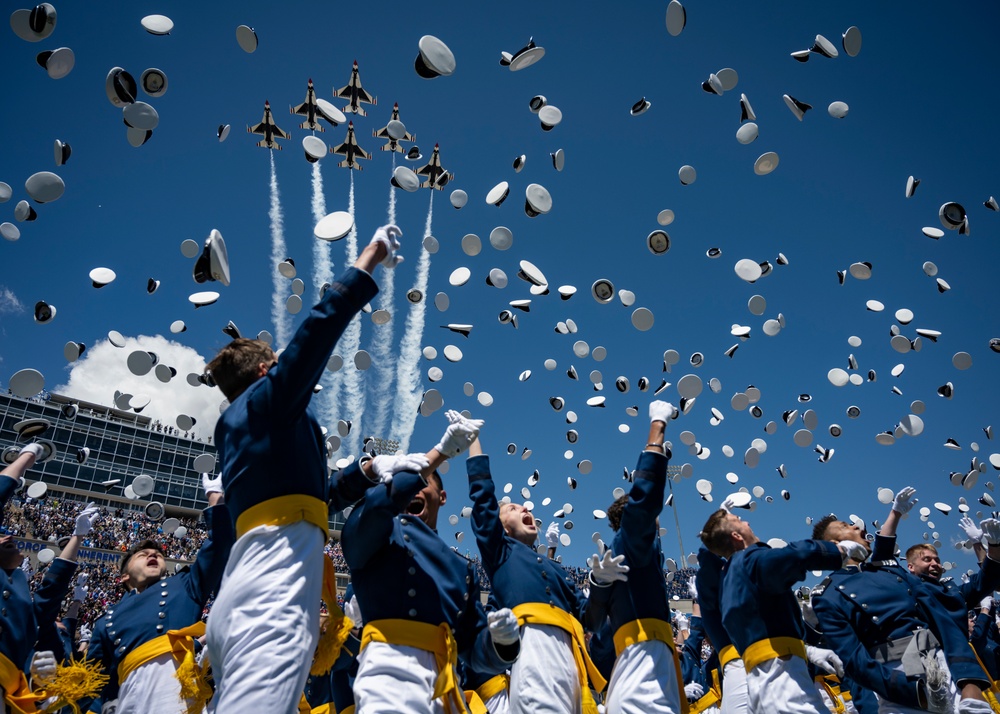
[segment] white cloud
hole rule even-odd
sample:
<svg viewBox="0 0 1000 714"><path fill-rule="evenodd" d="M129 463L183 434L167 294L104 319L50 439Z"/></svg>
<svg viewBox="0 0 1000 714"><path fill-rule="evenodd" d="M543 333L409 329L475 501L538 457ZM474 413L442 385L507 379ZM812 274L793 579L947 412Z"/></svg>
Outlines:
<svg viewBox="0 0 1000 714"><path fill-rule="evenodd" d="M11 289L0 285L0 315L20 312L24 311L25 307L20 301Z"/></svg>
<svg viewBox="0 0 1000 714"><path fill-rule="evenodd" d="M186 380L188 373L201 373L206 363L205 359L193 349L158 335L126 338L126 346L118 349L104 339L93 347L89 347L81 359L71 365L68 382L52 390L72 398L110 406L113 402L115 390L135 395L149 395L150 403L140 414L175 427L177 415L184 414L196 418L195 433L204 438L212 435L219 415L219 406L224 397L218 389L204 386L191 387ZM160 382L153 370L143 376L135 376L127 367L128 356L136 350L156 353L160 363L174 368L177 373L169 383Z"/></svg>

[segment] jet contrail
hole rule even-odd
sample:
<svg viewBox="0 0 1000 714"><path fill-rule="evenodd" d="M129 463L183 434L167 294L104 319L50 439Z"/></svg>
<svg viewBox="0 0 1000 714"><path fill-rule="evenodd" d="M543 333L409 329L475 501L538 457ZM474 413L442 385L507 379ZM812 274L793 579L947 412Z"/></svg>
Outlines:
<svg viewBox="0 0 1000 714"><path fill-rule="evenodd" d="M280 202L280 195L275 167L273 150L270 154L270 204L269 215L272 243L271 268L274 290L272 298L272 320L275 330L275 349L284 348L291 337L291 317L284 306L289 292L286 279L278 272L277 267L287 256L283 227L283 215Z"/></svg>
<svg viewBox="0 0 1000 714"><path fill-rule="evenodd" d="M343 376L343 418L352 422L353 426L349 436L344 439L344 443L347 448L345 454L358 454L359 450L363 416L365 407L363 373L354 366L354 356L360 348L361 336L361 321L364 313L360 313L351 320L340 341L342 348L338 350L344 359ZM347 237L345 264L353 265L358 255L357 228L356 223ZM355 207L354 182L352 170L349 200L349 211L354 217Z"/></svg>
<svg viewBox="0 0 1000 714"><path fill-rule="evenodd" d="M385 432L388 425L389 408L391 404L392 387L395 375L392 353L394 326L397 320L395 316L385 325L375 327L371 348L374 373L372 379L368 380L370 400L374 413L370 423L370 431L372 435L385 439L394 438ZM381 271L379 276L381 285L376 309L384 309L393 314L395 269ZM387 223L396 224L396 189L390 185ZM395 168L395 152L393 152L393 171Z"/></svg>
<svg viewBox="0 0 1000 714"><path fill-rule="evenodd" d="M401 452L407 453L423 391L419 371L419 364L427 301L427 290L430 262L430 255L421 244L419 258L417 263L415 288L423 293L424 297L419 303L410 305L406 328L400 344L397 371L397 388L393 419L392 438L398 440ZM424 238L431 235L433 211L433 189L432 189L425 227Z"/></svg>
<svg viewBox="0 0 1000 714"><path fill-rule="evenodd" d="M319 299L318 292L323 283L333 281L333 265L330 255L330 245L328 241L317 239L313 237L313 284L317 294L315 300ZM334 389L333 374L325 370L320 382L324 389L317 400L320 414L324 425L330 428L337 418L339 396L338 389ZM323 180L319 162L312 163L312 198L311 205L314 223L318 223L326 214Z"/></svg>

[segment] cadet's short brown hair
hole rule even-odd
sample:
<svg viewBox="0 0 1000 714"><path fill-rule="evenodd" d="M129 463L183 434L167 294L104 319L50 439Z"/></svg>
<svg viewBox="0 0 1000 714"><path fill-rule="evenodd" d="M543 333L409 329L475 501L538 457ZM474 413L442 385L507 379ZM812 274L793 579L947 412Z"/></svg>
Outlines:
<svg viewBox="0 0 1000 714"><path fill-rule="evenodd" d="M906 550L906 559L908 563L917 558L922 551L929 551L938 556L938 550L930 543L921 543L912 546Z"/></svg>
<svg viewBox="0 0 1000 714"><path fill-rule="evenodd" d="M607 516L612 530L616 532L620 529L622 515L629 499L628 494L625 494L612 503L607 510Z"/></svg>
<svg viewBox="0 0 1000 714"><path fill-rule="evenodd" d="M720 509L711 515L705 524L699 536L707 549L714 554L720 557L727 558L731 557L735 550L731 537L732 529L731 525L727 519L728 511Z"/></svg>
<svg viewBox="0 0 1000 714"><path fill-rule="evenodd" d="M232 401L245 391L258 377L258 365L262 363L266 364L275 361L275 356L270 346L263 341L244 338L236 338L223 348L206 368L206 372L227 398Z"/></svg>

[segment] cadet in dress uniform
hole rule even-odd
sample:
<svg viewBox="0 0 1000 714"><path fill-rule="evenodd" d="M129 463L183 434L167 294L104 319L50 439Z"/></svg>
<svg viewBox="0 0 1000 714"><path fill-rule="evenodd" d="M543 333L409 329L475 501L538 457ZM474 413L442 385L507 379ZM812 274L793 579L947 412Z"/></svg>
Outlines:
<svg viewBox="0 0 1000 714"><path fill-rule="evenodd" d="M54 625L64 596L67 592L76 568L75 553L80 541L78 536L64 550L64 557L55 558L47 569L43 580L32 597L27 576L20 566L23 559L12 536L6 534L6 529L0 528L4 533L0 538L0 686L6 707L15 712L34 712L39 701L44 698L33 694L24 673L38 636L39 629ZM0 527L2 526L6 505L23 480L23 474L46 452L39 443L25 445L13 462L0 473ZM96 510L92 508L86 514L76 530L92 525ZM51 669L44 674L55 673Z"/></svg>
<svg viewBox="0 0 1000 714"><path fill-rule="evenodd" d="M850 553L859 551L868 554L864 547L851 543L837 544L814 540L797 541L779 549L773 549L758 539L747 522L724 510L719 510L710 517L701 533L702 542L716 555L730 558L723 579L721 602L722 621L735 646L743 655L751 711L761 714L773 712L814 714L827 711L809 673L807 661L826 669L842 669L836 656L828 650L807 647L804 642L805 631L800 608L790 588L810 571L839 569Z"/></svg>
<svg viewBox="0 0 1000 714"><path fill-rule="evenodd" d="M983 598L991 594L1000 587L1000 521L992 518L983 520L978 527L966 516L961 523L964 530L977 541L985 538L987 545L985 552L978 541L975 545L981 568L964 583L957 583L952 577L943 577L944 571L936 548L928 543L917 544L907 549L906 558L908 570L931 586L931 590L948 610L959 627L967 626L967 612L977 607ZM887 528L888 522L879 533L885 537L886 547L896 548L895 527Z"/></svg>
<svg viewBox="0 0 1000 714"><path fill-rule="evenodd" d="M365 624L354 687L357 714L381 714L392 711L420 714L463 713L467 711L455 665L459 659L478 672L504 673L518 654L517 620L508 609L486 615L480 601L480 591L475 566L446 545L436 533L438 511L448 498L435 467L468 447L478 430L457 422L450 425L441 443L426 455L377 456L371 464L385 482L371 490L353 510L345 526L343 537L344 554Z"/></svg>
<svg viewBox="0 0 1000 714"><path fill-rule="evenodd" d="M530 510L515 504L498 505L488 459L477 439L471 446L467 467L471 499L473 503L472 522L484 568L491 582L493 593L500 605L512 609L521 627L522 650L511 669L510 692L510 710L511 714L573 713L597 711L590 687L602 692L606 683L587 653L582 623L587 600L570 574L556 561L536 552L537 527Z"/></svg>
<svg viewBox="0 0 1000 714"><path fill-rule="evenodd" d="M207 367L206 378L218 385L231 403L218 420L215 432L227 502L235 524L237 537L208 626L208 648L218 689L211 708L220 712L254 711L283 714L295 713L315 653L317 672L330 670L351 627L335 600L335 571L322 551L328 534L328 502L338 511L358 500L373 483L357 461L329 479L321 428L308 406L333 349L351 319L378 291L371 274L379 263L391 268L397 264L400 231L395 225L379 228L354 265L326 293L301 324L279 360L264 342L236 338ZM319 632L317 603L322 596L332 617L329 629L317 651Z"/></svg>
<svg viewBox="0 0 1000 714"><path fill-rule="evenodd" d="M726 564L724 559L712 553L705 547L700 547L698 554L699 567L695 576L696 590L703 625L709 640L718 653L722 695L720 705L720 714L747 714L749 710L749 698L746 681L746 670L742 660L722 622L721 605L721 593L723 570ZM728 504L724 500L723 509Z"/></svg>
<svg viewBox="0 0 1000 714"><path fill-rule="evenodd" d="M660 545L657 519L663 507L667 465L671 454L664 444L665 426L677 412L671 403L657 400L649 405L651 425L645 449L640 455L629 494L613 504L608 510L609 521L615 533L610 550L616 555L624 555L623 564L629 567L627 580L601 584L592 580L586 616L587 629L597 630L609 617L617 656L605 699L606 711L610 714L633 714L676 713L687 710L686 699L682 704L680 690L684 687L670 623L669 598L663 574L664 557ZM695 669L701 668L699 640Z"/></svg>
<svg viewBox="0 0 1000 714"><path fill-rule="evenodd" d="M901 567L893 557L894 543L880 535L875 538L874 554L890 557L866 562L867 553L851 559L845 567L831 574L812 594L812 606L825 641L842 657L848 677L861 687L874 691L878 697L880 714L906 714L922 711L952 711L955 690L940 685L941 666L963 692L959 712L990 712L980 691L989 684L967 641L967 632L957 628L946 610L923 582ZM860 528L830 516L816 523L813 535L836 542L853 539L860 544L866 542ZM896 494L890 514L882 528L894 532L896 522L915 504L914 489L907 487ZM935 654L942 651L946 665Z"/></svg>
<svg viewBox="0 0 1000 714"><path fill-rule="evenodd" d="M234 540L232 519L223 501L221 479L204 474L202 478L209 506L203 513L209 534L199 550L194 564L168 577L162 547L152 540L139 543L123 557L121 565L122 581L128 592L119 602L108 608L95 624L87 654L88 659L102 663L110 679L103 697L105 703L118 698L117 714L166 713L202 710L209 692L201 677L201 670L195 663L195 640L206 632L201 615L211 595L218 587Z"/></svg>

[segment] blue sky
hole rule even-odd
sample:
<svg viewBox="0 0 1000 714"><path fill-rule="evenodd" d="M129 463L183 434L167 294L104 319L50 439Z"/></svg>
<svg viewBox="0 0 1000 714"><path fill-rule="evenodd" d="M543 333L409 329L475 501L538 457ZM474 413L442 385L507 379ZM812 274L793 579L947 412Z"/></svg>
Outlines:
<svg viewBox="0 0 1000 714"><path fill-rule="evenodd" d="M543 522L567 500L577 507L566 560L583 564L593 531L609 532L588 514L607 505L646 439L649 393L636 390L639 377L673 382L660 396L676 403L678 379L693 372L707 384L692 411L669 426L675 464L692 463L695 475L674 485L684 544L689 553L712 506L697 497L695 480L710 479L716 495L760 485L773 499L748 516L760 536L806 537L805 516L854 513L869 521L886 516L875 489L917 485L921 506L949 503L950 516L932 510L933 529L913 514L901 528L901 545L938 531L948 559L968 568L973 558L953 549L960 496L975 502L996 474L991 466L972 490L953 487L947 476L1000 450L981 429L997 420L1000 371L988 340L1000 336L995 284L1000 216L982 206L999 188L993 43L998 11L993 4L938 5L689 3L687 28L676 38L664 29L665 3L548 3L320 4L288 13L263 3L177 5L140 2L111 11L63 3L53 36L33 45L3 29L5 139L0 174L15 196L0 208L0 221L11 221L28 176L42 170L59 172L68 187L59 201L37 207L38 221L18 224L21 240L3 244L0 321L0 382L26 366L42 370L51 388L68 380L62 345L69 339L94 345L113 328L128 336L165 334L177 318L189 326L176 340L208 358L228 340L220 331L231 318L246 334L273 331L269 156L243 128L260 120L265 98L290 139L274 154L287 248L313 297L312 174L299 144L305 134L287 108L301 102L310 76L321 99L347 82L354 58L378 104L355 122L359 144L374 156L354 178L359 243L386 220L392 162L370 132L385 125L394 101L426 158L436 141L455 182L434 195L432 231L442 248L430 258L428 298L446 291L452 304L444 314L428 303L422 345L461 347L462 362L419 360L424 389L429 366L441 367L445 408L467 409L488 422L482 435L500 487L511 481L515 497L535 468L542 476L531 497ZM168 92L152 103L161 122L148 144L134 150L102 88L107 71L118 64L137 76L154 66L168 74ZM405 258L394 278L393 355L404 329L430 198L425 190L396 195ZM226 237L232 264L232 286L197 286L177 246L187 237L202 243L214 227ZM444 39L458 59L454 76L426 81L412 70L418 39L428 33ZM541 268L554 290L533 300L516 331L496 320L509 301L533 297L515 275L522 258ZM798 64L788 55L823 34L840 47L840 34L853 24L864 33L861 54ZM827 464L794 443L781 413L812 407L820 417L813 441L837 452ZM897 354L888 343L899 307L916 314L903 335L924 327L944 333L917 353ZM330 156L320 161L326 211L348 210L349 174ZM922 236L944 202L959 201L968 211L972 235ZM881 447L874 438L909 414L914 399L926 403L924 434ZM52 81L34 62L37 51L73 47L77 63L69 77ZM531 37L547 50L543 61L515 74L497 65L501 50L515 51ZM675 211L669 254L653 257L644 241L663 208ZM751 286L732 270L741 258L774 263L780 251L790 262ZM588 288L599 277L636 294L635 306L595 303ZM847 369L850 354L878 380L836 389L825 376L832 367ZM522 210L526 185L546 185L555 200L551 214L529 219ZM748 147L736 142L742 92L757 113L760 137ZM411 449L433 446L445 422L441 412L415 421ZM527 103L538 93L563 110L564 122L545 133ZM720 98L703 92L700 83L725 66L738 70L739 84ZM730 408L730 398L752 384L761 390L762 419ZM461 463L447 477L449 515L467 502ZM558 394L578 416L579 443L567 444L565 419L547 401ZM169 37L147 35L139 20L150 13L168 14L177 24ZM838 284L836 272L862 260L873 263L872 279ZM253 25L261 41L255 54L244 54L234 39L238 24ZM108 398L128 376L125 351L105 372ZM29 308L41 298L59 307L51 325L34 325ZM512 229L514 246L503 253L489 247L488 234L498 224ZM195 312L185 298L199 289L219 289L220 302ZM587 408L593 369L602 372L606 409ZM487 190L502 179L511 182L511 195L499 209L485 204ZM98 292L86 275L98 265L114 268L119 279ZM639 333L628 318L640 305L654 311L654 329ZM748 469L741 456L756 437L768 441L758 467ZM603 363L573 355L576 340L608 349ZM768 150L781 156L772 175L755 176L754 160ZM953 289L941 295L920 266L932 260ZM685 429L712 453L700 461L678 442ZM814 106L799 123L783 103L785 92ZM56 138L74 147L67 166L54 168L51 151ZM733 324L751 326L751 336L729 360ZM511 279L504 291L485 286L484 276L497 266ZM775 338L763 335L761 324L781 312L787 325ZM467 232L479 235L485 248L472 258L459 245ZM495 398L487 409L462 392L466 381ZM461 265L473 271L467 286L451 287L447 276ZM458 212L447 201L452 187L468 191L469 204ZM346 240L328 246L336 272L345 265ZM697 182L682 187L676 173L686 163L698 169ZM476 325L468 339L439 328L448 322ZM851 106L847 118L834 120L825 109L837 99ZM751 315L746 301L757 293L768 301L764 316ZM661 373L662 354L672 348L682 357L669 374ZM673 516L667 514L666 550L678 558ZM505 455L508 442L533 450L528 461ZM364 316L359 344L369 346L376 328ZM557 174L548 155L562 147L567 167ZM951 366L959 350L973 356L969 371ZM627 110L644 95L653 105L635 118ZM342 142L346 126L318 135L329 144ZM903 197L911 173L923 181L912 199ZM580 327L574 336L553 331L569 317ZM567 283L580 291L562 302L553 288ZM144 293L148 276L163 281L155 296ZM233 134L220 145L215 129L228 122ZM956 389L951 401L935 394L949 380ZM619 374L632 382L626 395L613 387ZM720 426L710 426L711 406L726 415ZM515 174L510 162L523 152L527 166ZM575 470L581 458L595 465L586 477ZM886 304L881 314L865 310L870 298ZM698 350L706 359L696 370L687 361ZM706 388L712 376L723 383L719 395ZM831 422L844 427L839 439L826 431ZM360 383L374 391L374 370ZM177 405L188 386L177 380ZM564 376L572 364L581 380Z"/></svg>

